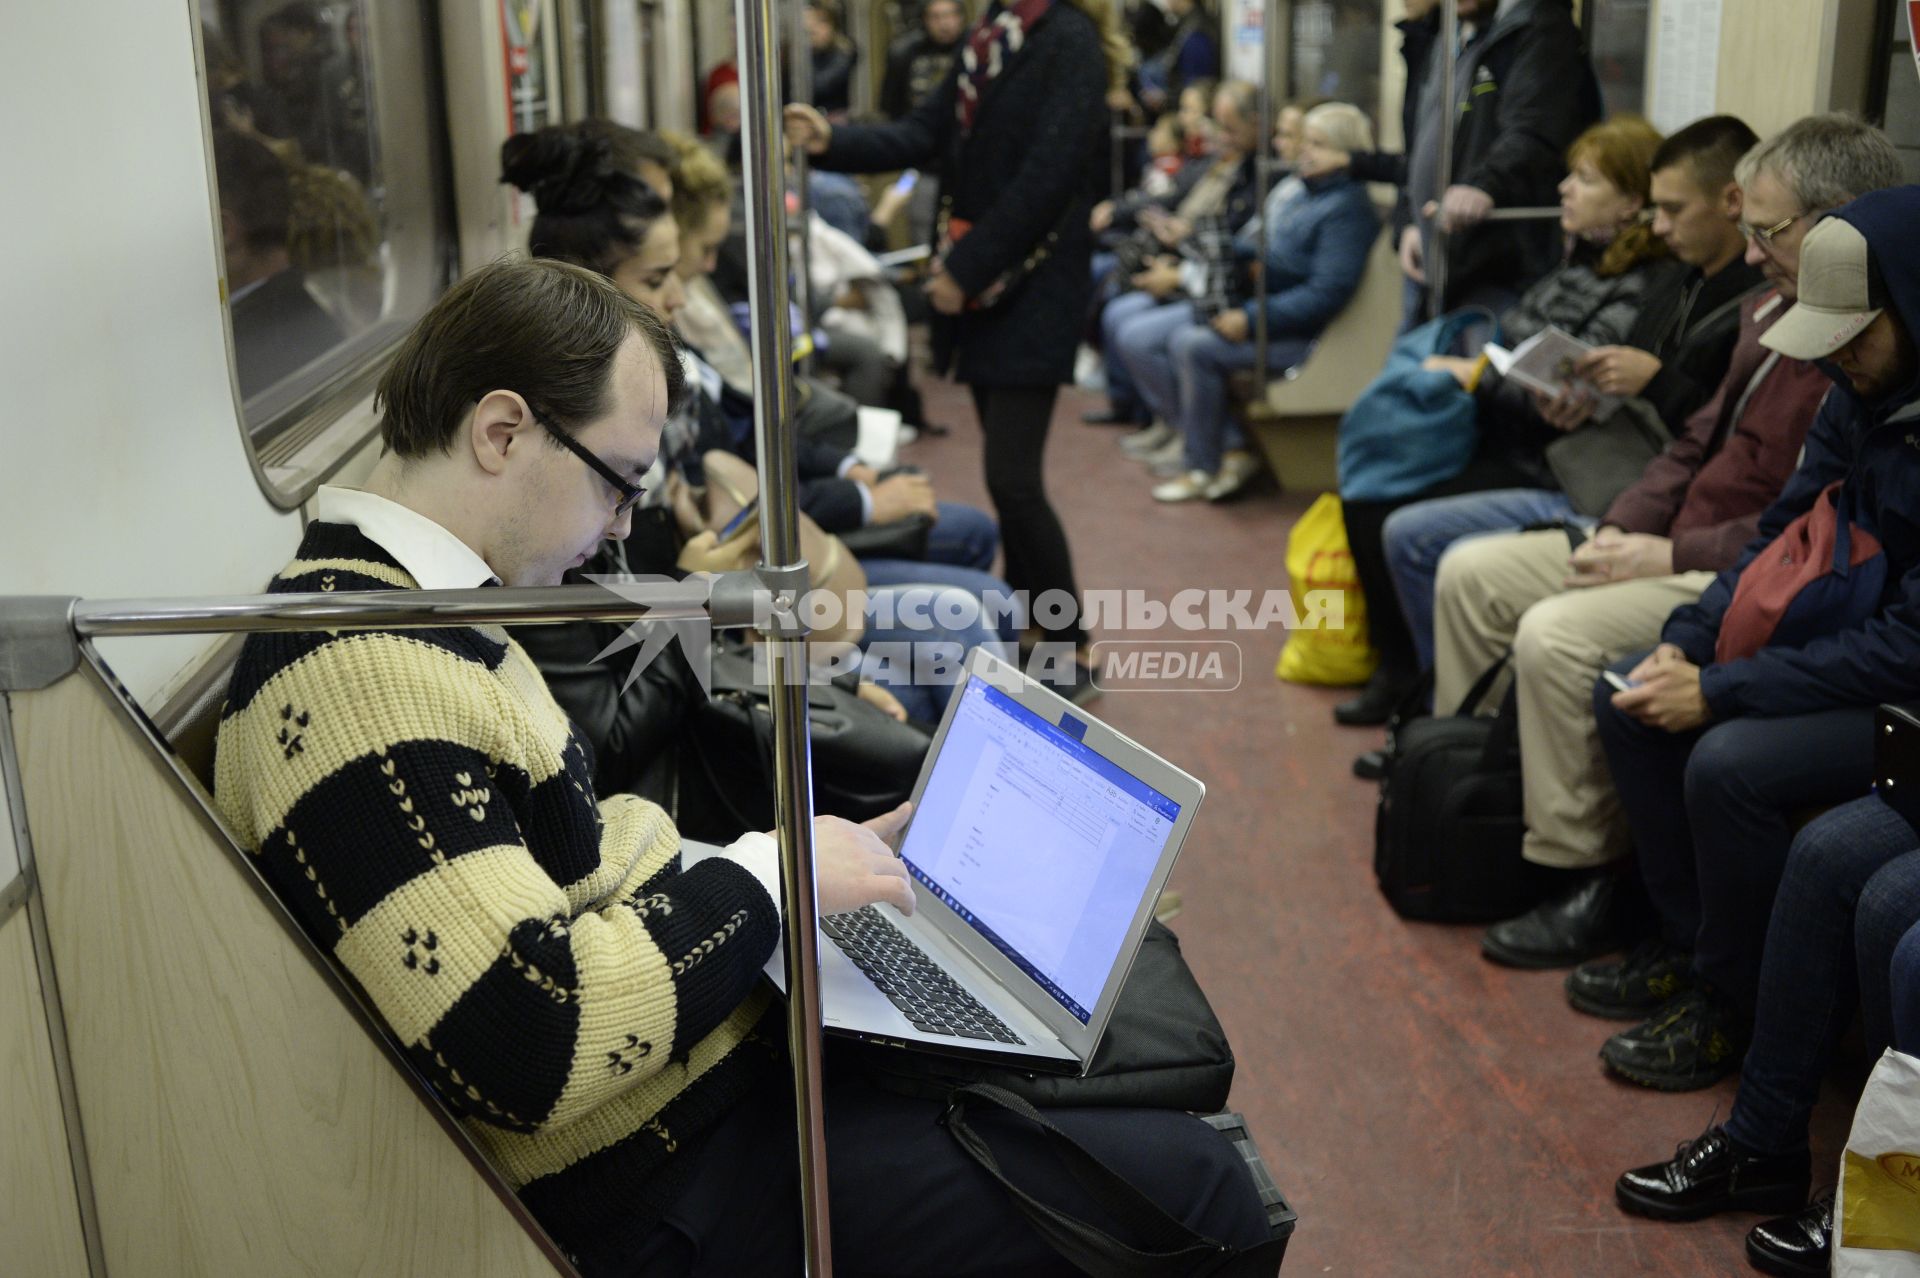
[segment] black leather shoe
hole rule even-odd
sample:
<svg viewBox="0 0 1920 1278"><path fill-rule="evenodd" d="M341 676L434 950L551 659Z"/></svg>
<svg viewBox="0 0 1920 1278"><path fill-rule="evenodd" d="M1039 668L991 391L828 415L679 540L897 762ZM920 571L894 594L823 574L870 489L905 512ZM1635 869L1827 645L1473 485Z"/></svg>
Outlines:
<svg viewBox="0 0 1920 1278"><path fill-rule="evenodd" d="M1751 1033L1739 1011L1728 999L1705 987L1697 987L1674 1000L1645 1023L1612 1035L1601 1049L1600 1057L1611 1072L1640 1085L1662 1091L1688 1091L1707 1087L1738 1068Z"/></svg>
<svg viewBox="0 0 1920 1278"><path fill-rule="evenodd" d="M1081 421L1089 425L1112 426L1135 426L1145 424L1138 420L1138 415L1131 411L1123 411L1110 408L1082 413Z"/></svg>
<svg viewBox="0 0 1920 1278"><path fill-rule="evenodd" d="M1544 902L1524 914L1491 926L1482 937L1482 953L1490 960L1511 967L1534 970L1572 966L1621 947L1626 938L1625 910L1617 902L1622 877L1611 869L1582 875L1572 889Z"/></svg>
<svg viewBox="0 0 1920 1278"><path fill-rule="evenodd" d="M1805 1151L1795 1155L1758 1155L1736 1148L1718 1124L1709 1126L1697 1139L1680 1143L1672 1160L1629 1170L1616 1181L1616 1200L1624 1211L1662 1220L1689 1221L1728 1211L1783 1211L1790 1204L1804 1202L1810 1180L1810 1157Z"/></svg>
<svg viewBox="0 0 1920 1278"><path fill-rule="evenodd" d="M1819 1278L1830 1273L1834 1206L1834 1190L1828 1189L1794 1215L1767 1220L1754 1227L1746 1237L1746 1250L1750 1264L1763 1272L1788 1278Z"/></svg>
<svg viewBox="0 0 1920 1278"><path fill-rule="evenodd" d="M1584 962L1566 977L1565 989L1569 1002L1577 1010L1606 1019L1637 1020L1648 1016L1692 985L1691 955L1654 939L1640 944L1623 959Z"/></svg>
<svg viewBox="0 0 1920 1278"><path fill-rule="evenodd" d="M1335 722L1345 726L1371 726L1384 725L1406 697L1411 687L1411 682L1376 672L1358 696L1336 705L1333 712Z"/></svg>
<svg viewBox="0 0 1920 1278"><path fill-rule="evenodd" d="M1354 759L1352 766L1353 774L1359 779L1377 782L1384 779L1387 763L1387 752L1383 749L1365 751Z"/></svg>

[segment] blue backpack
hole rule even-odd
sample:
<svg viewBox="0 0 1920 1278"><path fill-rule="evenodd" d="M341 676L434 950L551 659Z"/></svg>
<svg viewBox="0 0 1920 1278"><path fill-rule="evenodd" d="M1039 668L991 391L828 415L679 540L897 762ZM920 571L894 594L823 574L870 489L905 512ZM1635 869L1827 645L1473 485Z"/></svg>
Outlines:
<svg viewBox="0 0 1920 1278"><path fill-rule="evenodd" d="M1486 312L1468 309L1431 320L1401 336L1394 344L1382 373L1363 391L1340 422L1337 449L1340 495L1344 501L1392 501L1411 496L1459 474L1472 458L1478 439L1476 402L1449 372L1423 370L1424 359L1437 354L1454 354L1461 333L1473 324L1485 324Z"/></svg>

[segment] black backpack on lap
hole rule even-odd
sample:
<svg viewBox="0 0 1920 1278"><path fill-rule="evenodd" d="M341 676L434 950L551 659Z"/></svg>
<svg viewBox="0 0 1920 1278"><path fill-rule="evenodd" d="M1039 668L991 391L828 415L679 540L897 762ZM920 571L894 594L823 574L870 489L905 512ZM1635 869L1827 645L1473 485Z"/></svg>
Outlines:
<svg viewBox="0 0 1920 1278"><path fill-rule="evenodd" d="M1516 692L1510 687L1494 718L1475 715L1508 663L1509 653L1478 679L1452 716L1397 716L1389 728L1387 757L1376 819L1374 869L1382 892L1401 917L1423 921L1488 922L1516 916L1539 902L1547 888L1543 870L1520 855L1524 830Z"/></svg>

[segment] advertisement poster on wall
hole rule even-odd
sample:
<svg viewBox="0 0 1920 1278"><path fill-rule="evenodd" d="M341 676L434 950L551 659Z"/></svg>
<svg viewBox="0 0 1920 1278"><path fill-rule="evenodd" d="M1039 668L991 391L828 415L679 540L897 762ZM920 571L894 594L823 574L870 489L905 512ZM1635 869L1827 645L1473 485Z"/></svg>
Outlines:
<svg viewBox="0 0 1920 1278"><path fill-rule="evenodd" d="M1232 0L1230 32L1231 38L1227 59L1227 73L1231 78L1257 84L1264 75L1266 59L1265 20L1265 0Z"/></svg>

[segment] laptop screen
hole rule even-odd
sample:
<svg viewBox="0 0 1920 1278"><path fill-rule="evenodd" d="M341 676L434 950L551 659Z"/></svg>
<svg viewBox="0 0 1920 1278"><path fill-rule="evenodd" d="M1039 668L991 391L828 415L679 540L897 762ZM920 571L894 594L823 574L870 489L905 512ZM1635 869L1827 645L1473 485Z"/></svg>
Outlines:
<svg viewBox="0 0 1920 1278"><path fill-rule="evenodd" d="M1175 802L980 678L967 679L901 851L912 876L1020 968L1083 1024L1088 1022L1181 809Z"/></svg>

